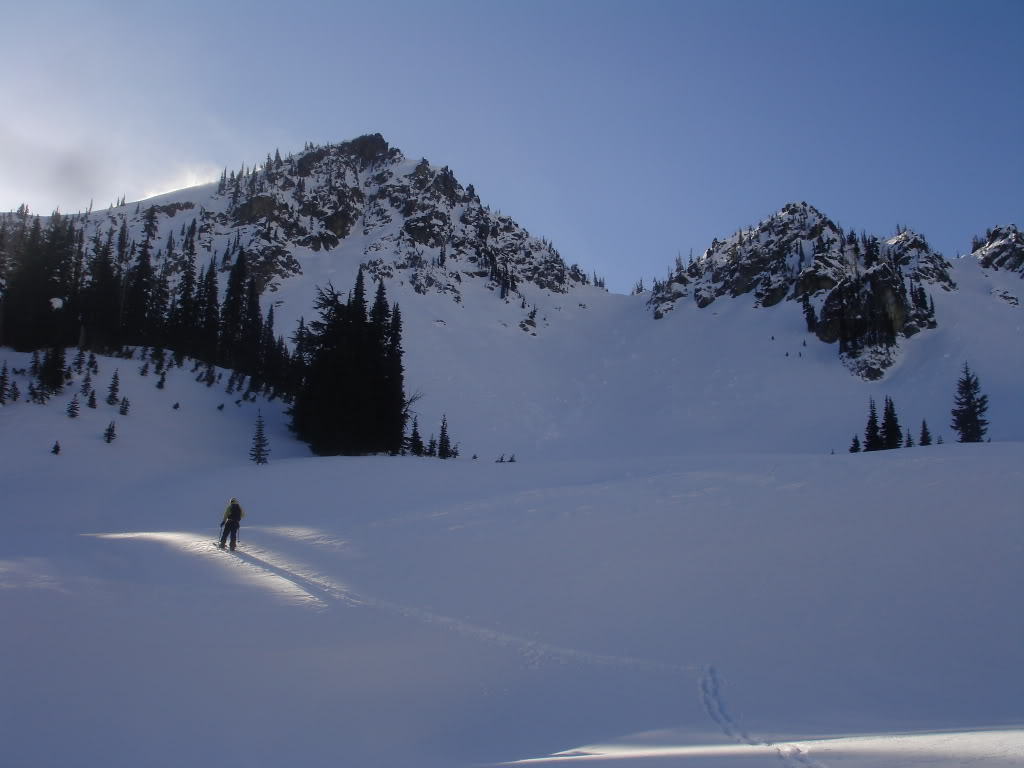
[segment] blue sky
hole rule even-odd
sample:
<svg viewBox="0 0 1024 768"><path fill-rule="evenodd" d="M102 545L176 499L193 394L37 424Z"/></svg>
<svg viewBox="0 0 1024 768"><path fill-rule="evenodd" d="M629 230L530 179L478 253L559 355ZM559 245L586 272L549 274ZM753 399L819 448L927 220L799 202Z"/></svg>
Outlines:
<svg viewBox="0 0 1024 768"><path fill-rule="evenodd" d="M845 227L886 235L899 223L924 233L934 246L951 258L987 227L1024 221L1024 61L1019 42L1024 2L804 2L603 2L259 2L24 3L4 9L0 40L0 211L27 202L36 213L105 205L122 195L136 199L262 160L270 152L379 132L408 155L451 167L462 184L474 183L484 201L555 243L567 260L606 277L612 290L627 291L637 280L663 276L677 254L700 253L711 241L762 219L794 199L812 203Z"/></svg>

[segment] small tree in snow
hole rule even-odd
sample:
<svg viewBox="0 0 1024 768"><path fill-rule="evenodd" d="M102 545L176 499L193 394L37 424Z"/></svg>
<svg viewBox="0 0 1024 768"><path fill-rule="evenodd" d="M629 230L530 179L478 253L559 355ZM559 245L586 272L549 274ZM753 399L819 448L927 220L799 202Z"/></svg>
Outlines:
<svg viewBox="0 0 1024 768"><path fill-rule="evenodd" d="M79 414L80 406L77 393L75 394L67 407L66 412L69 418L76 418Z"/></svg>
<svg viewBox="0 0 1024 768"><path fill-rule="evenodd" d="M119 373L117 369L115 369L108 390L108 394L106 399L106 403L113 406L118 404L119 386Z"/></svg>
<svg viewBox="0 0 1024 768"><path fill-rule="evenodd" d="M110 443L116 438L116 433L115 422L111 421L108 426L104 431L103 438L105 442Z"/></svg>
<svg viewBox="0 0 1024 768"><path fill-rule="evenodd" d="M258 464L264 464L268 463L269 451L269 442L265 434L264 423L260 410L258 412L252 444L249 455L251 460Z"/></svg>

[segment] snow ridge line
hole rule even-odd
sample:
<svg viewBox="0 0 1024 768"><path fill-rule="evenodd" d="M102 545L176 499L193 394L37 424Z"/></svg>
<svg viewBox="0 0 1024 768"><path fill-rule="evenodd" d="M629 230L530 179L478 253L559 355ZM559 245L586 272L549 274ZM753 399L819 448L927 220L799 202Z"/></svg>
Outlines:
<svg viewBox="0 0 1024 768"><path fill-rule="evenodd" d="M717 671L713 665L709 665L703 670L699 683L700 696L706 712L724 734L735 743L753 746L763 746L775 749L782 763L791 768L826 768L828 767L812 759L796 745L791 743L783 744L756 741L726 709L721 692L721 684Z"/></svg>

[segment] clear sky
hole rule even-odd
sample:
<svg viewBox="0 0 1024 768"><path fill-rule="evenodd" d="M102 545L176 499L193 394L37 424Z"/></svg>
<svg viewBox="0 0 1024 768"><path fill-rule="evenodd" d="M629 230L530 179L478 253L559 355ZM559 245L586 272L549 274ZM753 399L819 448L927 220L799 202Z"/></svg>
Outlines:
<svg viewBox="0 0 1024 768"><path fill-rule="evenodd" d="M628 291L637 280L663 276L677 254L700 253L711 241L768 216L789 201L807 200L845 227L887 236L899 223L921 232L949 258L969 249L970 237L992 226L1024 222L1024 1L733 0L678 2L584 0L313 2L47 2L3 3L0 31L0 211L26 203L37 213L105 206L122 195L134 199L215 177L222 168L260 162L270 153L377 132L408 155L451 167L462 184L473 183L485 203L512 216L534 234L551 238L566 260L605 277L611 290Z"/></svg>

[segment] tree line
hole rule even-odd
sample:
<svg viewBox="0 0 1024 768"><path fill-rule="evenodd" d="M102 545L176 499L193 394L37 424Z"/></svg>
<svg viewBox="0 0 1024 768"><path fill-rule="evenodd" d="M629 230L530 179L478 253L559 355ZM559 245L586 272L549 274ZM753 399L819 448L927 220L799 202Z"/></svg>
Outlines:
<svg viewBox="0 0 1024 768"><path fill-rule="evenodd" d="M922 421L916 444L912 431L908 428L902 431L893 399L885 396L881 421L874 398L869 398L869 412L862 443L860 435L854 434L848 452L887 450L918 445L927 446L932 444L933 438L926 420ZM989 422L985 417L988 409L988 396L981 393L979 378L965 363L956 387L950 427L958 434L958 442L982 442L987 434ZM941 434L935 442L944 443Z"/></svg>
<svg viewBox="0 0 1024 768"><path fill-rule="evenodd" d="M156 208L144 211L142 241L131 240L125 221L87 239L81 217L54 213L45 223L22 206L15 215L0 217L0 343L22 351L44 350L46 392L60 391L67 346L115 356L134 346L170 352L179 367L189 357L206 370L198 377L210 386L216 381L215 366L233 369L229 387L248 380L246 395L280 397L290 405L291 429L318 454L400 453L410 448L405 432L413 400L404 393L401 309L388 303L383 283L378 283L372 306L368 306L362 268L346 299L331 285L317 290L318 321L299 322L290 351L283 337L275 334L273 305L263 316L260 306L261 285L242 246L233 249L234 259L218 268L216 256L202 270L197 266L196 220L158 246ZM219 271L228 271L223 296L219 286Z"/></svg>

